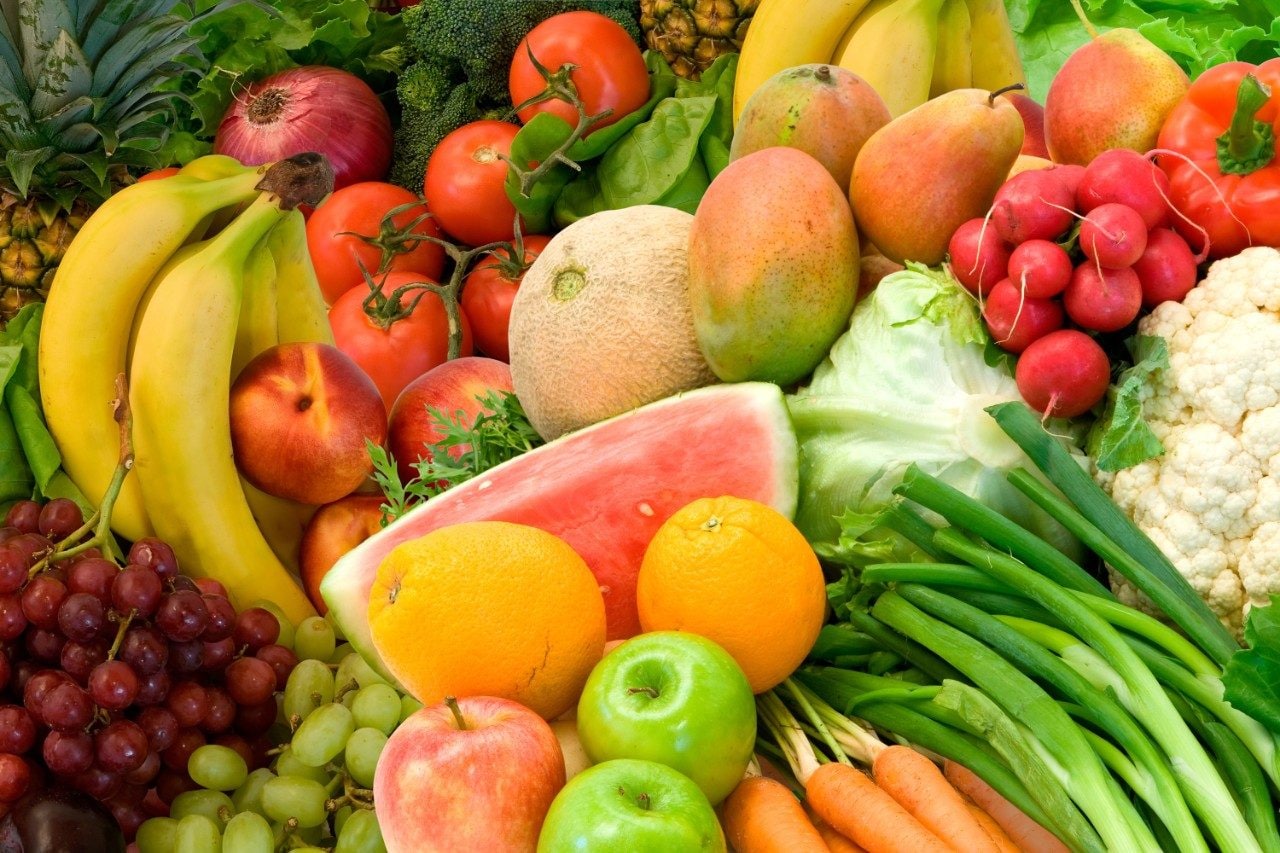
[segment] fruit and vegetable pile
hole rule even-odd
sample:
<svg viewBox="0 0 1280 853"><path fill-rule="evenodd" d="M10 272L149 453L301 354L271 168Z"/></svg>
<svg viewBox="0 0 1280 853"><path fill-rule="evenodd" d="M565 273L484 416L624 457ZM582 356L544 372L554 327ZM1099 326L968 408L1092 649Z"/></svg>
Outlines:
<svg viewBox="0 0 1280 853"><path fill-rule="evenodd" d="M156 853L696 851L1280 852L1280 35L1270 0L727 0L437 0L219 3L212 0L3 0L0 4L0 850Z"/></svg>

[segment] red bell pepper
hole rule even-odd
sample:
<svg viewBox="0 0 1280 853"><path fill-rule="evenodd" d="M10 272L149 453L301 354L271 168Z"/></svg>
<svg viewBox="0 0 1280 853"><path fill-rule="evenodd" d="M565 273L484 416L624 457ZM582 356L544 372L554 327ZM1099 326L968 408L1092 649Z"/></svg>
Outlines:
<svg viewBox="0 0 1280 853"><path fill-rule="evenodd" d="M1168 115L1159 134L1157 160L1170 179L1170 199L1181 216L1174 215L1177 228L1193 247L1203 247L1207 236L1210 257L1228 257L1251 245L1280 247L1280 163L1276 157L1276 137L1280 124L1280 57L1255 66L1245 62L1229 62L1207 69L1192 84L1185 98Z"/></svg>

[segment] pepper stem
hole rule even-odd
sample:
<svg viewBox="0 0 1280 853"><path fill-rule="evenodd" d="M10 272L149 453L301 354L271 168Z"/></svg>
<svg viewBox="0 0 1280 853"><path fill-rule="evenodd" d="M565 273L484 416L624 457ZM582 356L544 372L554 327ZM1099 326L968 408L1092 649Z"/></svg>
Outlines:
<svg viewBox="0 0 1280 853"><path fill-rule="evenodd" d="M1275 155L1275 141L1273 127L1269 122L1256 120L1256 114L1270 99L1272 90L1251 73L1242 79L1237 92L1236 108L1227 131L1217 139L1217 157L1221 173L1247 175L1271 163Z"/></svg>

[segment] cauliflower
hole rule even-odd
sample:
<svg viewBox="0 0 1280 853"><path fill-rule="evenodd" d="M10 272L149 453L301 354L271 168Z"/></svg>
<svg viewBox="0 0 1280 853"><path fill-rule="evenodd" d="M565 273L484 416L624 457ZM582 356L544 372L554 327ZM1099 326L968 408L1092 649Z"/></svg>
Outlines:
<svg viewBox="0 0 1280 853"><path fill-rule="evenodd" d="M1249 607L1269 603L1268 595L1280 593L1280 250L1257 247L1214 263L1207 276L1181 303L1164 302L1139 323L1139 335L1159 336L1168 343L1169 366L1150 374L1139 394L1148 425L1164 447L1164 454L1113 474L1099 472L1098 479L1115 500L1160 547L1229 629L1239 636ZM1125 579L1112 576L1117 594L1125 603L1150 606Z"/></svg>

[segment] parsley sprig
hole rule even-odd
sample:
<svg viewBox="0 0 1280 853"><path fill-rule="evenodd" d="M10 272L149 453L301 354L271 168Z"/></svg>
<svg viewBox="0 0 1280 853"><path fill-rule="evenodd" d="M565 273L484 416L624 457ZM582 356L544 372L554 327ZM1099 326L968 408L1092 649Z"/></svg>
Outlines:
<svg viewBox="0 0 1280 853"><path fill-rule="evenodd" d="M530 424L516 396L510 392L489 390L485 395L477 397L483 408L472 423L461 409L449 414L434 406L426 409L441 436L439 440L425 445L426 453L412 466L418 474L405 483L401 481L396 462L384 448L367 441L366 447L374 466L374 478L386 497L382 508L384 525L398 518L417 505L543 443Z"/></svg>

